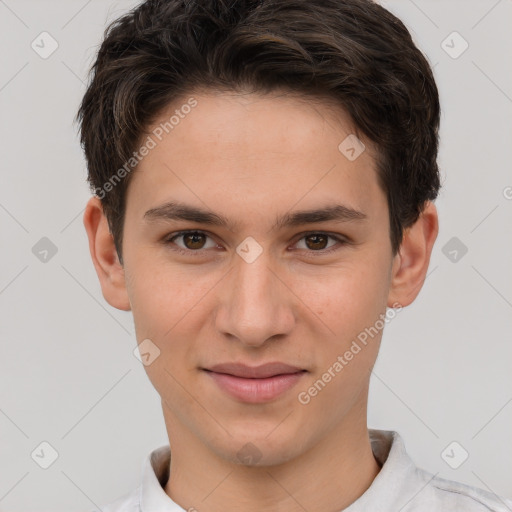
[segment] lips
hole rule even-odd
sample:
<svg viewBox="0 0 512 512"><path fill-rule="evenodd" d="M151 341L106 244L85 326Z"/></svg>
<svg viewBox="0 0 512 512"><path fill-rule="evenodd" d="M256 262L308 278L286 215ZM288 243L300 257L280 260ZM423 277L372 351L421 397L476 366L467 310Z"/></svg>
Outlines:
<svg viewBox="0 0 512 512"><path fill-rule="evenodd" d="M205 370L206 375L211 378L221 391L241 402L254 404L268 402L276 399L294 386L307 371L298 367L279 362L273 362L255 367L234 363L227 363L215 365Z"/></svg>
<svg viewBox="0 0 512 512"><path fill-rule="evenodd" d="M261 379L271 377L278 375L283 375L297 373L303 371L303 369L280 362L271 362L255 367L246 366L245 364L229 363L219 364L207 369L216 373L221 373L243 378L254 379Z"/></svg>

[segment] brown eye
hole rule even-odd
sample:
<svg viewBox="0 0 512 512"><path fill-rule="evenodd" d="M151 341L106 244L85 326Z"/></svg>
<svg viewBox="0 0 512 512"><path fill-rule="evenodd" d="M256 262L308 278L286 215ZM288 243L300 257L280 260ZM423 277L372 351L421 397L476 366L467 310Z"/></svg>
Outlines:
<svg viewBox="0 0 512 512"><path fill-rule="evenodd" d="M200 252L207 249L216 247L215 242L207 234L200 231L184 231L170 236L165 239L164 243L177 246L176 250L180 252L184 252L188 251L189 253Z"/></svg>
<svg viewBox="0 0 512 512"><path fill-rule="evenodd" d="M343 237L327 234L329 233L317 232L312 233L305 233L302 237L296 244L296 248L304 250L306 254L313 255L314 253L318 253L318 257L337 250L348 243Z"/></svg>
<svg viewBox="0 0 512 512"><path fill-rule="evenodd" d="M310 249L315 250L320 250L325 249L329 236L322 234L312 234L314 235L309 235L305 237L306 242L306 246Z"/></svg>
<svg viewBox="0 0 512 512"><path fill-rule="evenodd" d="M188 234L182 235L184 244L187 249L195 250L196 249L202 249L205 243L206 236L201 233L194 232Z"/></svg>

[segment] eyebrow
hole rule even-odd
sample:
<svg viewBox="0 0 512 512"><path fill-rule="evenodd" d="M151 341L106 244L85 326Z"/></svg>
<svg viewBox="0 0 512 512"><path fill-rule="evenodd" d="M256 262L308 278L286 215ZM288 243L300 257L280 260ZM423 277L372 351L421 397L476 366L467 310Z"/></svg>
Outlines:
<svg viewBox="0 0 512 512"><path fill-rule="evenodd" d="M232 230L239 226L240 221L231 221L222 215L200 208L175 201L171 201L144 212L144 219L150 222L158 221L179 220L189 221L214 226L225 227ZM278 218L277 219L271 230L280 229L287 227L296 227L304 224L317 223L328 221L346 222L367 220L368 218L366 214L351 207L339 204L335 204L315 209L289 212Z"/></svg>

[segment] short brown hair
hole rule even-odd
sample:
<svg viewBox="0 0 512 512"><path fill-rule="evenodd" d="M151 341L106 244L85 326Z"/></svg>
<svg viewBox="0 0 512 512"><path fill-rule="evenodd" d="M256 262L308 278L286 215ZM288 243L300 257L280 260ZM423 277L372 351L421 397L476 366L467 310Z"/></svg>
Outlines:
<svg viewBox="0 0 512 512"><path fill-rule="evenodd" d="M373 142L378 150L377 170L379 183L388 200L392 253L396 254L402 241L403 231L417 220L427 201L436 199L440 186L437 158L440 111L438 92L430 66L402 22L381 6L369 0L147 0L106 27L103 41L90 71L92 77L75 118L80 124L80 141L85 153L91 190L100 196L121 263L126 192L131 174L124 171L122 179L112 182L116 170L126 165L151 122L171 103L194 91L203 89L259 92L264 93L282 89L302 95L331 98L351 116L356 129Z"/></svg>

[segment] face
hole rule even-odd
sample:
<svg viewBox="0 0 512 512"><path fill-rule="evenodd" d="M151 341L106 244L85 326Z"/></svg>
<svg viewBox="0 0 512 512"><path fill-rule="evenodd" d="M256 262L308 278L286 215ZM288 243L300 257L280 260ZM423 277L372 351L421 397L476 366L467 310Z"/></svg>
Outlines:
<svg viewBox="0 0 512 512"><path fill-rule="evenodd" d="M207 93L192 95L198 104L188 110L175 103L151 128L156 144L141 161L128 188L123 245L123 259L126 291L134 317L138 344L147 339L161 352L145 369L161 398L168 429L189 433L219 457L235 461L251 442L264 463L276 464L299 456L331 433L366 423L366 403L370 372L376 360L382 330L362 342L364 330L381 325L388 306L393 306L390 288L395 259L391 253L387 201L377 182L374 150L366 140L365 149L356 159L352 158L361 148L339 150L338 145L355 131L346 113L327 104L285 96L236 95ZM182 114L168 135L157 127L168 120L177 108Z"/></svg>

